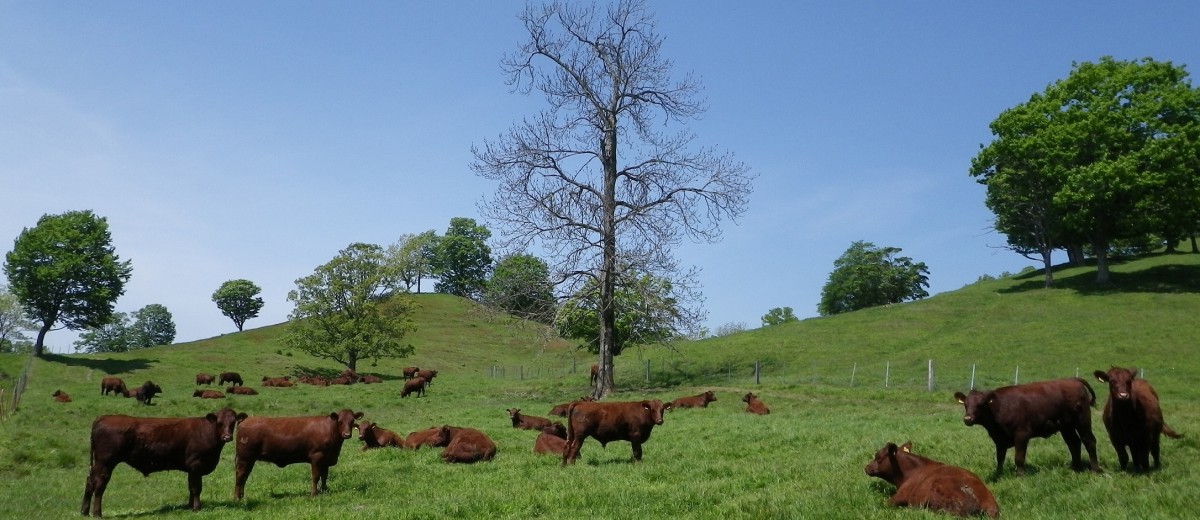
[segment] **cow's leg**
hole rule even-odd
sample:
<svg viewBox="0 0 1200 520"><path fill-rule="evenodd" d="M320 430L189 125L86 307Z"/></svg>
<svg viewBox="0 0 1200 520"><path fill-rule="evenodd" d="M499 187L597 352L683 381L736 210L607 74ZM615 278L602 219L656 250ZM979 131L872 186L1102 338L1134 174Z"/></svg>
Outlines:
<svg viewBox="0 0 1200 520"><path fill-rule="evenodd" d="M1079 430L1079 436L1089 455L1090 471L1095 472L1101 472L1098 462L1096 447L1096 439L1091 428L1090 414L1088 418L1084 420Z"/></svg>
<svg viewBox="0 0 1200 520"><path fill-rule="evenodd" d="M641 462L642 458L642 447L640 442L635 442L631 441L632 446L633 462Z"/></svg>
<svg viewBox="0 0 1200 520"><path fill-rule="evenodd" d="M235 459L235 481L234 498L237 500L242 500L244 496L244 486L255 464L255 459L241 458L240 457Z"/></svg>
<svg viewBox="0 0 1200 520"><path fill-rule="evenodd" d="M200 498L202 490L202 475L198 472L188 472L189 505L193 511L199 511L201 507Z"/></svg>
<svg viewBox="0 0 1200 520"><path fill-rule="evenodd" d="M1071 456L1071 466L1073 470L1078 471L1082 470L1081 445L1080 437L1074 429L1070 428L1065 428L1060 431L1062 436Z"/></svg>
<svg viewBox="0 0 1200 520"><path fill-rule="evenodd" d="M581 440L569 434L563 452L563 460L562 465L565 466L569 464L574 464L578 456L581 442Z"/></svg>
<svg viewBox="0 0 1200 520"><path fill-rule="evenodd" d="M1025 435L1017 435L1014 440L1014 456L1016 472L1016 476L1024 476L1024 471L1026 454L1029 441L1029 437Z"/></svg>
<svg viewBox="0 0 1200 520"><path fill-rule="evenodd" d="M1154 468L1160 468L1160 436L1157 432L1150 434L1149 445L1150 454L1154 462Z"/></svg>
<svg viewBox="0 0 1200 520"><path fill-rule="evenodd" d="M1135 437L1131 444L1130 449L1135 469L1139 471L1146 471L1150 469L1149 462L1149 448L1146 444L1144 439Z"/></svg>
<svg viewBox="0 0 1200 520"><path fill-rule="evenodd" d="M89 501L91 502L91 514L95 517L102 517L102 499L107 485L111 477L112 468L101 465L93 466L84 495L84 502L81 513L86 516L87 512L87 505ZM93 500L89 500L90 494L95 496Z"/></svg>
<svg viewBox="0 0 1200 520"><path fill-rule="evenodd" d="M996 455L995 453L996 464L995 475L998 476L1002 473L1008 447L996 442L995 447Z"/></svg>

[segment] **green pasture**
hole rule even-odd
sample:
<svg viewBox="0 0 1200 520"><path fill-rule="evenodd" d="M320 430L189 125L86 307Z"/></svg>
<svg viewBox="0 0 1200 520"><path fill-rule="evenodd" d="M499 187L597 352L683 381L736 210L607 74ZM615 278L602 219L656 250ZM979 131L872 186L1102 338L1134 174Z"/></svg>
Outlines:
<svg viewBox="0 0 1200 520"><path fill-rule="evenodd" d="M105 517L314 519L341 518L941 518L930 512L887 508L890 485L866 476L862 469L883 443L914 441L915 452L974 471L988 482L1006 518L1181 518L1192 514L1200 475L1200 358L1195 351L1200 341L1200 255L1158 255L1114 265L1114 287L1094 289L1089 268L1056 271L1059 288L1042 290L1040 272L982 282L925 300L664 347L631 348L616 360L618 400L669 399L713 389L719 400L706 409L672 411L646 444L643 464L631 464L629 444L585 442L579 464L563 468L559 459L532 454L535 432L512 429L505 408L543 416L552 406L587 393L587 368L594 359L540 328L488 312L464 300L440 295L419 295L413 358L362 363L358 370L383 376L384 384L329 387L261 388L259 379L308 371L338 371L341 367L285 349L276 341L286 323L200 341L119 354L52 356L33 361L21 406L0 422L0 518L76 518L87 472L89 425L97 415L196 416L225 405L252 415L323 415L346 406L401 434L443 423L486 431L500 447L495 461L473 465L446 465L435 450L361 450L357 438L347 442L324 495L309 497L308 465L258 464L248 482L244 502L233 501L233 446L227 446L215 472L204 479L203 508L197 515L186 508L186 478L182 472L155 473L146 478L123 464L116 470L105 497ZM982 427L965 428L952 394L970 386L972 366L976 388L1081 374L1089 380L1100 398L1093 416L1103 474L1074 473L1059 435L1031 443L1026 477L1014 477L1011 450L1004 473L993 476L993 446ZM1140 367L1159 392L1166 421L1185 438L1163 440L1163 468L1142 476L1121 472L1099 417L1107 389L1089 375L1113 364ZM196 372L237 371L262 394L214 401L191 398ZM99 396L99 379L114 374L133 386L149 379L165 389L152 407L139 406L133 399ZM411 365L440 370L426 398L399 398L401 367ZM27 358L0 355L0 385L7 400ZM757 393L773 410L769 416L745 415L740 399L748 390ZM69 392L75 401L60 405L49 396L56 388Z"/></svg>

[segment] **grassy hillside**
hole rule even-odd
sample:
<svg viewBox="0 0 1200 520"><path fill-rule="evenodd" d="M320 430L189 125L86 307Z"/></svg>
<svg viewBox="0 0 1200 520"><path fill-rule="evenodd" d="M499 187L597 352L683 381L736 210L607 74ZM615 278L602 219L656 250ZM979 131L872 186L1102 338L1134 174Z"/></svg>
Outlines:
<svg viewBox="0 0 1200 520"><path fill-rule="evenodd" d="M884 442L913 440L917 452L991 477L993 447L982 428L966 428L952 394L969 386L974 365L977 388L1080 374L1092 381L1102 403L1107 389L1087 374L1114 365L1142 367L1162 398L1165 418L1185 439L1163 441L1164 468L1147 476L1120 473L1097 410L1093 413L1103 475L1076 474L1067 469L1068 454L1058 436L1031 444L1026 478L1013 477L1011 450L1005 473L988 480L1006 518L1127 518L1131 511L1148 518L1176 518L1191 510L1200 472L1192 463L1200 455L1199 358L1193 352L1200 339L1194 320L1200 312L1200 256L1165 254L1114 265L1114 287L1099 290L1089 283L1095 271L1083 268L1058 270L1059 288L1043 290L1039 273L979 283L918 302L805 321L679 345L631 350L617 359L618 399L672 398L713 388L720 399L708 409L671 412L645 447L645 463L629 465L629 443L585 443L580 464L570 468L531 453L534 433L511 429L504 408L517 407L535 416L586 391L588 357L540 329L489 313L462 299L421 294L412 358L360 365L360 371L384 375L385 384L326 388L260 388L261 396L236 396L219 403L190 398L196 371L239 370L253 387L262 376L341 367L282 348L276 340L285 324L126 354L53 356L35 362L23 407L0 425L0 518L76 516L88 464L88 427L95 415L111 413L153 416L198 416L224 404L253 415L325 414L342 406L365 411L368 419L401 433L445 423L480 428L500 446L496 461L476 466L445 466L433 451L359 450L359 441L348 441L330 479L331 493L309 498L307 466L258 465L249 481L244 503L231 500L233 446L225 448L221 465L206 480L201 514L187 512L185 476L177 472L152 474L147 480L124 465L115 472L104 503L107 516L319 518L348 513L365 518L487 517L492 518L568 517L583 511L596 518L663 517L716 518L936 518L933 514L885 507L890 487L863 474L863 466ZM166 390L154 407L139 407L133 400L98 396L98 379L110 373L135 384L151 378ZM441 370L427 397L399 399L399 369L410 364ZM752 389L772 407L771 416L747 417L739 397ZM15 376L25 359L0 356L0 370ZM60 387L76 399L64 406L49 398ZM757 361L762 368L757 384L752 370ZM926 391L931 359L933 391Z"/></svg>

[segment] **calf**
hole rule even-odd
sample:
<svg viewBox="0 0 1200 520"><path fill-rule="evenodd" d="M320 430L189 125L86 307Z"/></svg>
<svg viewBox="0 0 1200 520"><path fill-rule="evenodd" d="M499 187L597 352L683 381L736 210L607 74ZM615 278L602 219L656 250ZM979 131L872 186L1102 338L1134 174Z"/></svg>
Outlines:
<svg viewBox="0 0 1200 520"><path fill-rule="evenodd" d="M254 389L249 387L241 386L231 386L226 389L227 393L238 395L258 395L258 392Z"/></svg>
<svg viewBox="0 0 1200 520"><path fill-rule="evenodd" d="M148 380L141 386L130 391L126 391L125 397L134 397L140 404L147 405L151 405L152 398L156 395L162 393L161 387Z"/></svg>
<svg viewBox="0 0 1200 520"><path fill-rule="evenodd" d="M214 390L202 390L196 389L193 394L193 397L208 399L223 399L226 397L224 393Z"/></svg>
<svg viewBox="0 0 1200 520"><path fill-rule="evenodd" d="M707 391L698 395L678 398L669 403L669 409L684 408L706 408L708 404L717 400L713 391Z"/></svg>
<svg viewBox="0 0 1200 520"><path fill-rule="evenodd" d="M403 398L414 393L419 397L420 397L426 394L427 380L421 376L416 378L412 379L405 382L400 397Z"/></svg>
<svg viewBox="0 0 1200 520"><path fill-rule="evenodd" d="M213 375L206 373L197 373L195 379L196 385L210 385L214 383L216 379Z"/></svg>
<svg viewBox="0 0 1200 520"><path fill-rule="evenodd" d="M549 415L566 417L569 406L575 401L566 403L560 404L555 406L549 411ZM596 400L591 396L580 396L579 401L591 402Z"/></svg>
<svg viewBox="0 0 1200 520"><path fill-rule="evenodd" d="M874 459L864 468L867 475L882 479L896 486L896 490L889 500L889 505L901 507L921 507L953 514L961 517L972 516L982 513L991 518L999 517L999 507L994 497L977 475L965 469L936 461L911 453L911 442L899 447L893 443L888 443L876 453Z"/></svg>
<svg viewBox="0 0 1200 520"><path fill-rule="evenodd" d="M424 430L415 431L409 434L402 443L403 448L418 450L421 446L429 446L433 447L440 446L445 446L450 440L445 436L449 433L441 428L434 427Z"/></svg>
<svg viewBox="0 0 1200 520"><path fill-rule="evenodd" d="M356 425L354 421L362 417L363 413L345 409L324 416L284 417L254 417L244 422L238 432L235 455L235 499L240 500L244 497L244 486L256 462L260 460L270 462L282 467L295 463L309 463L311 468L311 497L328 490L327 481L329 468L337 464L344 439L350 438Z"/></svg>
<svg viewBox="0 0 1200 520"><path fill-rule="evenodd" d="M519 408L506 409L511 419L513 428L517 428L531 430L540 430L544 427L554 424L553 422L545 418L534 416L522 415Z"/></svg>
<svg viewBox="0 0 1200 520"><path fill-rule="evenodd" d="M996 474L1001 473L1008 448L1015 446L1016 475L1024 475L1025 457L1029 441L1035 437L1046 438L1060 431L1072 457L1072 467L1078 470L1082 468L1080 447L1081 441L1088 451L1091 471L1099 472L1094 436L1092 432L1090 407L1095 404L1095 394L1088 383L1078 377L1002 387L988 392L972 390L967 394L956 392L955 397L965 408L963 421L966 426L980 425L985 428L995 445L996 455Z"/></svg>
<svg viewBox="0 0 1200 520"><path fill-rule="evenodd" d="M402 369L402 376L404 380L408 380L416 377L420 369L415 366L410 366Z"/></svg>
<svg viewBox="0 0 1200 520"><path fill-rule="evenodd" d="M358 383L369 384L378 383L382 383L383 380L378 376L372 375L360 375L358 379Z"/></svg>
<svg viewBox="0 0 1200 520"><path fill-rule="evenodd" d="M757 395L749 391L742 399L743 402L747 403L746 412L759 415L765 415L771 412L764 402L759 399Z"/></svg>
<svg viewBox="0 0 1200 520"><path fill-rule="evenodd" d="M228 382L233 385L242 386L244 383L239 373L235 372L223 372L219 374L218 381L218 385L223 385Z"/></svg>
<svg viewBox="0 0 1200 520"><path fill-rule="evenodd" d="M217 465L224 445L232 439L235 426L246 418L246 413L235 413L231 408L224 408L219 411L202 417L180 418L138 418L122 415L103 415L94 420L91 432L90 469L85 486L80 513L86 516L89 512L96 517L102 516L102 499L113 470L118 464L124 462L146 476L154 472L169 470L185 471L188 475L189 505L194 512L201 508L202 477L211 473Z"/></svg>
<svg viewBox="0 0 1200 520"><path fill-rule="evenodd" d="M473 463L481 461L491 461L496 455L496 445L486 434L476 429L458 427L442 426L443 433L440 439L443 443L438 445L445 447L440 457L447 463Z"/></svg>
<svg viewBox="0 0 1200 520"><path fill-rule="evenodd" d="M124 381L117 377L107 376L101 379L101 395L107 395L111 392L121 396L127 396L127 388Z"/></svg>
<svg viewBox="0 0 1200 520"><path fill-rule="evenodd" d="M295 384L290 380L290 376L276 377L272 377L264 376L262 379L261 386L268 387L291 387Z"/></svg>
<svg viewBox="0 0 1200 520"><path fill-rule="evenodd" d="M562 456L566 445L566 428L560 423L554 423L543 428L535 440L533 451L534 454L552 454Z"/></svg>
<svg viewBox="0 0 1200 520"><path fill-rule="evenodd" d="M371 422L363 422L358 425L359 433L359 438L364 444L362 450L384 447L401 447L404 440L393 431L378 427L377 423Z"/></svg>
<svg viewBox="0 0 1200 520"><path fill-rule="evenodd" d="M71 402L70 395L60 389L55 391L52 395L57 402L64 403Z"/></svg>
<svg viewBox="0 0 1200 520"><path fill-rule="evenodd" d="M1094 372L1095 378L1109 385L1109 395L1102 414L1102 419L1118 458L1121 469L1126 469L1131 454L1135 470L1150 470L1149 459L1153 457L1155 469L1160 466L1160 433L1175 438L1181 437L1166 424L1162 416L1157 393L1147 381L1137 378L1136 369L1112 367L1106 372L1098 370Z"/></svg>
<svg viewBox="0 0 1200 520"><path fill-rule="evenodd" d="M632 460L639 463L642 458L642 444L648 440L654 426L663 424L664 404L659 400L648 400L636 402L573 402L568 411L567 437L563 455L563 465L573 464L578 457L580 448L584 440L588 437L594 438L604 446L609 442L618 440L631 442L632 448Z"/></svg>

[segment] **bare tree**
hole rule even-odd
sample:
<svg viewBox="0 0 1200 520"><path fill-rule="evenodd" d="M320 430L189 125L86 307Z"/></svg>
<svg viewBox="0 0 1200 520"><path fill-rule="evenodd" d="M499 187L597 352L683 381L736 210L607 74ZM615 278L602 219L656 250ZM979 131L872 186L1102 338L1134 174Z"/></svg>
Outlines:
<svg viewBox="0 0 1200 520"><path fill-rule="evenodd" d="M569 295L591 278L600 288L599 380L594 393L598 398L612 393L616 288L627 271L655 274L684 289L693 278L694 270L682 270L670 252L683 238L712 243L719 240L722 220L738 218L745 210L753 178L747 166L710 148L697 147L685 123L702 114L706 106L697 97L701 85L689 74L678 81L671 80L672 62L660 55L663 39L656 34L653 17L642 0L623 0L604 8L567 2L527 7L520 16L530 39L501 61L510 85L524 94L536 89L544 94L549 107L481 148L473 146L473 170L480 176L500 182L493 198L479 203L480 212L494 223L503 238L502 246L523 249L540 240L559 283Z"/></svg>

